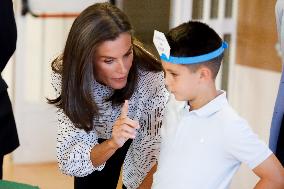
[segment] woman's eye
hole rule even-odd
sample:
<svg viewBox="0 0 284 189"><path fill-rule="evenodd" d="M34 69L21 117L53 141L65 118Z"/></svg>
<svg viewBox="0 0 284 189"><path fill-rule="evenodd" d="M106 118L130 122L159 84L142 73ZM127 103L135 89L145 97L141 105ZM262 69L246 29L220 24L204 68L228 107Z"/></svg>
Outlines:
<svg viewBox="0 0 284 189"><path fill-rule="evenodd" d="M108 64L109 64L113 63L113 59L105 59L104 62Z"/></svg>

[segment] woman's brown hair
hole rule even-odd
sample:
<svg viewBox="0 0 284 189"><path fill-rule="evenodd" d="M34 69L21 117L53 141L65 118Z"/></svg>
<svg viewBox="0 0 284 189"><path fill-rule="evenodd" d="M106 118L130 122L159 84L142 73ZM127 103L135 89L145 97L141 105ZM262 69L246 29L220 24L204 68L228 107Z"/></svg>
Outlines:
<svg viewBox="0 0 284 189"><path fill-rule="evenodd" d="M93 58L97 47L103 42L107 40L114 40L122 33L127 32L132 36L132 27L126 15L118 8L108 3L97 3L84 10L75 20L71 28L62 57L55 59L52 63L52 70L62 75L61 88L61 95L57 98L48 100L49 104L54 104L59 108L63 110L76 127L88 131L93 130L93 120L94 116L100 116L97 105L92 96L92 85L94 78ZM129 72L127 84L124 88L115 91L108 99L110 101L115 105L119 105L131 97L135 89L137 82L137 69L142 69L155 72L162 71L162 67L160 62L154 56L144 49L140 42L139 42L133 38L133 49L134 57L132 66Z"/></svg>

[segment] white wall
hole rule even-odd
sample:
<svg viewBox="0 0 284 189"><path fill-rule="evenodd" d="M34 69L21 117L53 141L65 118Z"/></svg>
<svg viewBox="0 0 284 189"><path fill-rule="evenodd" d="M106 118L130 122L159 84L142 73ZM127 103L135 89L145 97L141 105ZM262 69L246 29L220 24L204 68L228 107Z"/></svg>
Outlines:
<svg viewBox="0 0 284 189"><path fill-rule="evenodd" d="M234 76L232 83L231 93L229 93L229 100L232 105L239 113L243 117L247 120L253 129L259 136L263 140L268 144L270 126L271 122L274 105L276 98L278 87L280 80L280 73L248 67L239 65L235 65L233 70ZM246 166L242 166L232 182L232 189L251 189L256 183L258 179Z"/></svg>
<svg viewBox="0 0 284 189"><path fill-rule="evenodd" d="M56 161L55 151L56 141L56 119L55 108L47 104L46 98L50 98L54 97L54 92L50 84L51 66L51 62L58 54L62 52L69 28L73 20L61 19L39 19L28 16L23 17L21 16L17 16L18 38L17 48L15 56L15 75L14 104L14 110L21 146L14 152L14 159L15 163L32 163L39 162Z"/></svg>

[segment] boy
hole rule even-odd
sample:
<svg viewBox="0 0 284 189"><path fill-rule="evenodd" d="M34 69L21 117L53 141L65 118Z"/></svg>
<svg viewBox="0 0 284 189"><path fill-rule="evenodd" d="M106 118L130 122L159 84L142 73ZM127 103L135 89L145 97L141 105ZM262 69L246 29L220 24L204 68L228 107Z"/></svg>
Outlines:
<svg viewBox="0 0 284 189"><path fill-rule="evenodd" d="M223 56L223 52L227 45L218 35L215 31L205 24L194 21L190 21L179 26L171 30L165 37L162 33L156 32L154 36L154 42L156 47L160 54L165 72L166 84L170 92L174 95L177 101L187 101L181 108L173 107L174 99L169 100L167 115L165 119L165 125L162 129L162 145L157 170L155 174L152 189L227 189L234 175L242 162L246 163L260 179L255 188L276 189L284 189L284 171L281 165L275 156L257 137L252 131L245 120L238 116L236 112L231 108L227 101L225 91L216 90L215 79L219 70Z"/></svg>

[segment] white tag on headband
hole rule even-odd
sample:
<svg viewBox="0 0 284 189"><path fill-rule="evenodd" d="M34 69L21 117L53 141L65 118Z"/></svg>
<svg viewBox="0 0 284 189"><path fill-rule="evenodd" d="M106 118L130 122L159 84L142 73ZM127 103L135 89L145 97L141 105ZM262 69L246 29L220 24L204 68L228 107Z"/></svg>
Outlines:
<svg viewBox="0 0 284 189"><path fill-rule="evenodd" d="M165 33L160 32L156 30L154 30L153 42L160 56L162 56L163 53L168 59L170 56L170 47L166 38L164 34Z"/></svg>

